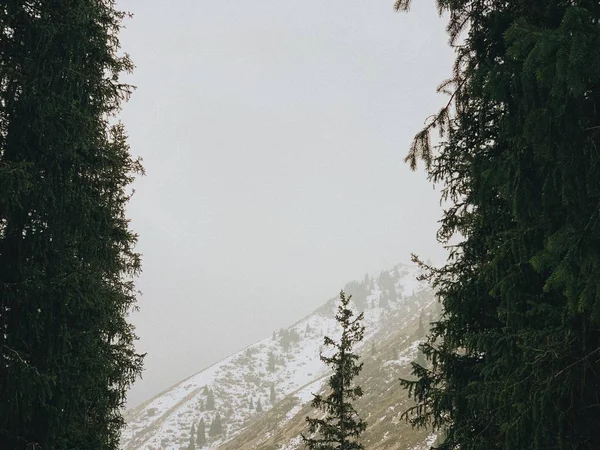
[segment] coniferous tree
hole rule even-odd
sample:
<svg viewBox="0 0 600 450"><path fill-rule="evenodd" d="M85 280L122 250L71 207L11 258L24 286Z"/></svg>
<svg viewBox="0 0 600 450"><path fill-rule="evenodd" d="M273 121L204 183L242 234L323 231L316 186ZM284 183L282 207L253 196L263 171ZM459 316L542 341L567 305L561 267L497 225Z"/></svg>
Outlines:
<svg viewBox="0 0 600 450"><path fill-rule="evenodd" d="M424 316L422 311L421 314L419 318L419 322L417 332L416 330L415 336L418 340L419 339L423 338L426 334L425 325L424 327L423 318Z"/></svg>
<svg viewBox="0 0 600 450"><path fill-rule="evenodd" d="M199 422L197 427L196 434L196 447L200 449L206 444L206 427L205 422L203 417Z"/></svg>
<svg viewBox="0 0 600 450"><path fill-rule="evenodd" d="M275 403L276 399L276 394L275 389L273 383L270 387L270 402L272 406Z"/></svg>
<svg viewBox="0 0 600 450"><path fill-rule="evenodd" d="M289 350L291 343L290 335L288 330L281 329L280 334L280 344L285 352Z"/></svg>
<svg viewBox="0 0 600 450"><path fill-rule="evenodd" d="M259 396L256 407L256 411L260 413L261 412L263 412L263 408L262 406L260 397Z"/></svg>
<svg viewBox="0 0 600 450"><path fill-rule="evenodd" d="M366 430L366 424L357 414L352 402L363 395L362 388L354 384L354 379L361 371L363 364L357 364L359 357L353 351L353 346L363 340L364 332L364 326L360 323L363 319L363 312L355 317L353 311L348 307L351 296L346 297L344 291L340 291L340 302L336 316L342 332L340 340L336 342L327 336L323 339L325 346L334 348L334 353L331 357L320 354L321 360L331 367L334 372L328 381L330 392L327 396L314 395L312 406L325 412L325 418L306 418L309 433L314 437L302 436L303 441L309 450L360 450L364 448L359 441L360 435Z"/></svg>
<svg viewBox="0 0 600 450"><path fill-rule="evenodd" d="M206 404L206 410L214 410L215 408L215 402L214 393L212 389L208 389Z"/></svg>
<svg viewBox="0 0 600 450"><path fill-rule="evenodd" d="M378 300L378 306L381 308L387 309L389 306L389 295L388 291L385 291L381 293Z"/></svg>
<svg viewBox="0 0 600 450"><path fill-rule="evenodd" d="M222 420L220 414L217 412L209 428L209 436L213 437L213 438L218 436L222 434L223 430Z"/></svg>
<svg viewBox="0 0 600 450"><path fill-rule="evenodd" d="M365 282L361 283L353 281L346 284L343 289L346 295L352 296L353 303L354 303L359 311L365 309L367 306L367 297L370 293L368 285Z"/></svg>
<svg viewBox="0 0 600 450"><path fill-rule="evenodd" d="M296 329L292 329L289 333L290 341L292 344L297 343L300 341L300 335Z"/></svg>
<svg viewBox="0 0 600 450"><path fill-rule="evenodd" d="M140 257L134 250L136 237L129 228L124 209L129 198L128 186L142 167L130 156L123 125L113 123L122 102L132 90L119 79L122 72L129 72L133 66L128 57L120 54L118 35L124 15L108 0L53 1L3 2L0 11L0 201L0 415L0 449L117 449L123 421L121 413L128 387L141 372L142 357L134 351L134 329L125 319L135 302L134 278L140 270Z"/></svg>
<svg viewBox="0 0 600 450"><path fill-rule="evenodd" d="M254 409L254 404L253 399L254 398L250 397L249 407L250 409Z"/></svg>
<svg viewBox="0 0 600 450"><path fill-rule="evenodd" d="M275 356L272 352L269 352L268 356L268 360L267 364L269 372L273 373L276 369L276 365Z"/></svg>
<svg viewBox="0 0 600 450"><path fill-rule="evenodd" d="M451 96L448 103L415 138L407 160L414 166L422 158L433 182L445 185L442 195L447 204L438 237L445 244L455 237L447 263L438 270L423 264L443 304L443 315L432 327L423 349L432 366L427 369L413 366L417 380L402 381L418 404L406 414L414 425L432 425L445 431L442 449L487 450L595 449L600 447L600 297L600 222L599 218L600 170L598 151L600 144L600 4L596 1L533 0L523 1L437 0L441 12L447 13L449 34L457 55L453 76L439 88ZM439 148L432 147L430 133L435 128L442 131ZM398 9L408 8L409 0L398 0Z"/></svg>
<svg viewBox="0 0 600 450"><path fill-rule="evenodd" d="M192 424L190 432L189 442L188 446L188 450L195 450L196 446L195 444L196 442L196 433L195 426L192 422Z"/></svg>

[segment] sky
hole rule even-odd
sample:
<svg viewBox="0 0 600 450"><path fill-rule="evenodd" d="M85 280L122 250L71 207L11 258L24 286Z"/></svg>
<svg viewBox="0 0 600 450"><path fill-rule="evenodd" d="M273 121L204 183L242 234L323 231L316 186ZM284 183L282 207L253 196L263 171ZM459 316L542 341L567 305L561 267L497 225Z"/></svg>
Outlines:
<svg viewBox="0 0 600 450"><path fill-rule="evenodd" d="M135 406L194 373L300 319L338 293L345 283L410 260L411 252L440 264L445 253L434 237L441 214L438 195L421 169L413 173L403 161L415 133L447 100L434 89L451 74L453 57L445 32L445 20L438 17L433 0L416 0L409 14L394 13L392 0L262 0L255 2L236 0L117 0L117 6L134 14L121 34L122 49L131 55L137 70L123 79L138 87L120 116L127 129L132 154L141 157L147 174L134 182L135 194L128 207L132 229L139 234L138 250L143 254L143 272L138 280L140 310L130 316L139 337L137 348L146 355L144 376L129 392L128 406Z"/></svg>

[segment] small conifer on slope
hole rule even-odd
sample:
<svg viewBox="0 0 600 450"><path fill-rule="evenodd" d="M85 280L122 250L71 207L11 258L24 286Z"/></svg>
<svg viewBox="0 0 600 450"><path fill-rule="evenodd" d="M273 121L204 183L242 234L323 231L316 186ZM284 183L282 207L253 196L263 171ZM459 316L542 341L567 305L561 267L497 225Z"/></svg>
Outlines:
<svg viewBox="0 0 600 450"><path fill-rule="evenodd" d="M334 373L329 379L328 384L331 391L327 396L315 395L311 405L327 414L322 418L306 418L309 433L314 437L309 438L302 434L303 443L311 450L360 450L365 449L359 441L360 435L365 431L367 424L358 415L351 401L355 400L363 395L362 388L353 383L354 379L361 371L363 364L357 364L359 357L353 351L353 346L362 340L364 335L364 327L361 323L363 317L362 313L355 317L353 311L348 307L352 296L346 297L344 291L340 291L340 304L335 318L342 328L341 340L337 343L325 335L324 340L325 346L334 348L335 352L331 357L320 354L320 359L333 369Z"/></svg>

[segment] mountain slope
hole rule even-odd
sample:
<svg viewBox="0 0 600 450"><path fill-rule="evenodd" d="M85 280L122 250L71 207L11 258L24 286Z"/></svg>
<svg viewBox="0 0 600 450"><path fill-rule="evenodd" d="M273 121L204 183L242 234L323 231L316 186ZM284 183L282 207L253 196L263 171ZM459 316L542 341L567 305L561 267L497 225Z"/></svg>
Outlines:
<svg viewBox="0 0 600 450"><path fill-rule="evenodd" d="M191 427L202 418L209 427L217 413L223 418L223 432L210 438L204 448L235 449L299 449L299 434L305 431L304 417L314 411L308 406L313 394L323 388L328 374L318 355L325 335L336 337L339 333L333 316L336 306L335 297L312 314L286 329L237 353L185 380L126 414L127 427L122 438L122 449L127 450L183 449L188 447ZM416 270L399 265L375 279L367 278L361 282L348 283L344 289L354 297L356 309L364 310L366 330L362 353L365 365L359 381L366 394L356 406L369 425L364 441L368 449L426 448L427 434L413 431L403 422L399 421L399 415L406 407L406 392L398 386L398 376L408 376L411 362L416 358L419 340L415 334L421 314L435 313L435 303L429 291L416 278ZM214 409L209 409L211 400L214 396ZM276 397L271 402L272 390Z"/></svg>

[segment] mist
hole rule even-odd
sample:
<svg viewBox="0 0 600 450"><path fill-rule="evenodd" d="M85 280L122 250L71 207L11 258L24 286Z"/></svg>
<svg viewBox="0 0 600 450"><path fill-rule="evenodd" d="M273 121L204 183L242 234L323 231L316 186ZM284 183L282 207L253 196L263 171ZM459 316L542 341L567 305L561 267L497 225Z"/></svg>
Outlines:
<svg viewBox="0 0 600 450"><path fill-rule="evenodd" d="M138 281L140 310L130 316L139 336L138 351L147 353L144 376L130 391L128 402L132 407L228 355L303 317L339 292L345 283L410 260L410 252L440 263L445 252L434 238L441 212L438 195L421 169L413 173L403 161L413 136L447 99L434 92L444 74L450 74L453 57L433 2L415 2L411 15L394 14L392 1L217 1L119 0L118 6L133 13L121 35L122 49L131 55L138 68L125 80L138 88L120 116L128 131L132 154L142 157L147 175L137 180L128 213L139 239L138 249L143 255L143 272Z"/></svg>

